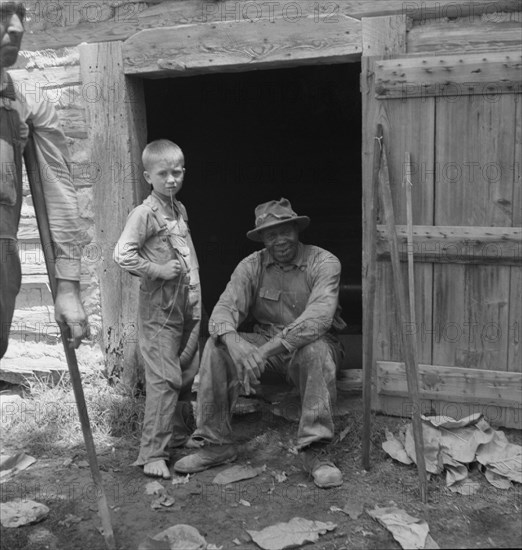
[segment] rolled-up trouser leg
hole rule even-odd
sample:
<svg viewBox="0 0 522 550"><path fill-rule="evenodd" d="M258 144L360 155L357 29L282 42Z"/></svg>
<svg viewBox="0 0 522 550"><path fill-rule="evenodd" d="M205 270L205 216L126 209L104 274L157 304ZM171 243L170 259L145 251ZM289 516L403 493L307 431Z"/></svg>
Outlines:
<svg viewBox="0 0 522 550"><path fill-rule="evenodd" d="M10 330L15 307L16 297L20 289L21 279L21 270L16 241L12 239L0 239L0 340L0 358L2 358L7 350Z"/></svg>
<svg viewBox="0 0 522 550"><path fill-rule="evenodd" d="M337 365L340 358L340 350L333 344L322 338L297 350L288 367L288 375L300 392L302 410L298 430L297 448L303 448L314 442L331 440L334 436L333 409L336 399L336 377Z"/></svg>
<svg viewBox="0 0 522 550"><path fill-rule="evenodd" d="M168 444L172 434L175 410L182 385L182 374L179 356L180 343L183 331L183 299L180 295L175 303L166 311L157 292L147 293L140 291L140 313L138 322L140 350L143 356L146 382L146 402L139 456L135 464L142 465L161 459L168 460Z"/></svg>

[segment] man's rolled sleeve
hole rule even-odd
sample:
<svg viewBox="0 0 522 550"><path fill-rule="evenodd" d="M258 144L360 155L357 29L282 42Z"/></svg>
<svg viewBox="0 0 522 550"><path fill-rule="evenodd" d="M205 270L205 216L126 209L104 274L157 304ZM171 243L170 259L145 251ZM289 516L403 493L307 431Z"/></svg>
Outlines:
<svg viewBox="0 0 522 550"><path fill-rule="evenodd" d="M256 253L241 261L235 269L225 290L222 294L213 310L209 323L209 332L212 338L216 338L230 332L236 331L240 325L246 318L253 302L253 294L258 270L259 262L258 254Z"/></svg>
<svg viewBox="0 0 522 550"><path fill-rule="evenodd" d="M22 119L34 127L34 140L49 220L50 228L56 252L56 277L60 279L74 280L79 281L81 270L81 245L87 241L85 234L81 228L76 190L74 186L70 169L71 164L64 134L61 129L58 117L53 104L47 101L32 101L28 98L20 98ZM26 126L21 132L24 138L29 134Z"/></svg>

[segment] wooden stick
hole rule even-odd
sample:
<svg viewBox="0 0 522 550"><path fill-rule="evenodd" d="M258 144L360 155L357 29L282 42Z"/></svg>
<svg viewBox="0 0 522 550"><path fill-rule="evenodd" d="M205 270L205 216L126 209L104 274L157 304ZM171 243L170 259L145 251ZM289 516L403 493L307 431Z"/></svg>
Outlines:
<svg viewBox="0 0 522 550"><path fill-rule="evenodd" d="M410 156L409 152L405 152L405 176L403 180L403 184L405 188L406 204L407 232L407 246L408 268L409 296L409 305L411 326L414 327L416 322L415 307L414 267L413 250L413 233L412 210L412 191L411 168Z"/></svg>
<svg viewBox="0 0 522 550"><path fill-rule="evenodd" d="M376 206L378 194L379 176L382 154L382 142L383 132L382 125L379 124L374 142L372 181L373 190L369 207L368 241L371 245L365 274L366 286L367 290L365 295L364 310L363 341L363 423L362 446L362 465L365 470L369 469L370 465L371 412L372 374L374 367L374 310L376 287L376 241L377 233Z"/></svg>
<svg viewBox="0 0 522 550"><path fill-rule="evenodd" d="M419 477L421 501L427 503L427 477L425 463L420 404L419 392L416 342L414 334L406 329L409 318L402 273L400 263L393 205L389 177L386 149L383 143L383 168L381 174L380 182L389 243L395 293L398 302L399 330L401 338L402 350L405 360L408 390L412 405L412 420L416 459Z"/></svg>
<svg viewBox="0 0 522 550"><path fill-rule="evenodd" d="M71 335L69 327L65 324L60 323L61 336L74 393L86 448L89 463L93 480L97 490L99 515L101 520L104 538L108 549L112 550L116 549L113 530L110 517L110 513L99 468L79 370L75 351L68 343ZM57 283L55 273L55 256L40 172L33 135L30 133L24 152L24 156L36 217L53 299L55 302L57 291Z"/></svg>

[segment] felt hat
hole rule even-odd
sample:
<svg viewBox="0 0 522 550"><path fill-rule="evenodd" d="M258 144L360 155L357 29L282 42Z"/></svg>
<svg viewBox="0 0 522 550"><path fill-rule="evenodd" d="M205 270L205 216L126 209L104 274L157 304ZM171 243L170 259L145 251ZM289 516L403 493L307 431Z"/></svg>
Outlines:
<svg viewBox="0 0 522 550"><path fill-rule="evenodd" d="M255 210L255 228L247 233L247 237L253 241L262 242L261 231L276 226L287 223L296 223L300 232L309 225L311 219L307 216L298 216L292 209L290 202L286 198L282 198L278 201L274 200L258 205Z"/></svg>

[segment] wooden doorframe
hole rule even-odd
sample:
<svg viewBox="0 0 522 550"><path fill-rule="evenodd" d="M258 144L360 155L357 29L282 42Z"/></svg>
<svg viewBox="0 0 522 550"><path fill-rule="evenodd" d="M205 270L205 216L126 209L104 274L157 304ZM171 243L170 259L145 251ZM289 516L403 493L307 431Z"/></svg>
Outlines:
<svg viewBox="0 0 522 550"><path fill-rule="evenodd" d="M98 176L93 187L93 197L95 216L95 239L99 249L101 261L99 267L100 297L102 313L102 341L108 375L119 376L122 381L132 388L136 383L138 355L137 348L137 322L138 279L120 269L113 259L113 252L129 212L146 197L149 188L142 176L141 153L147 137L145 105L142 79L125 76L123 72L122 42L105 42L94 44L84 44L80 46L80 68L87 115L93 162L98 166Z"/></svg>

